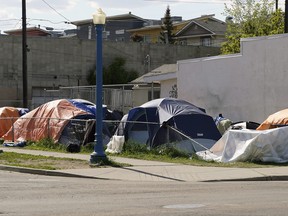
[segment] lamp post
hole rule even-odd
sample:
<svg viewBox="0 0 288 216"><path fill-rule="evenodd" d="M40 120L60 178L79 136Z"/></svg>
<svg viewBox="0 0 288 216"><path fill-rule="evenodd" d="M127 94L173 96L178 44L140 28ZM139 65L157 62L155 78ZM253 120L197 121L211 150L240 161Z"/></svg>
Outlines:
<svg viewBox="0 0 288 216"><path fill-rule="evenodd" d="M27 44L26 19L26 0L22 0L22 66L23 92L23 108L28 108L28 99L27 77Z"/></svg>
<svg viewBox="0 0 288 216"><path fill-rule="evenodd" d="M102 162L106 160L107 159L105 153L103 149L103 144L102 129L103 119L102 96L102 76L103 72L102 65L102 37L103 27L105 23L106 19L106 16L104 12L99 8L96 14L93 15L93 22L95 26L97 40L96 41L96 120L95 124L96 124L95 136L94 151L90 156L90 163L93 164L97 164Z"/></svg>

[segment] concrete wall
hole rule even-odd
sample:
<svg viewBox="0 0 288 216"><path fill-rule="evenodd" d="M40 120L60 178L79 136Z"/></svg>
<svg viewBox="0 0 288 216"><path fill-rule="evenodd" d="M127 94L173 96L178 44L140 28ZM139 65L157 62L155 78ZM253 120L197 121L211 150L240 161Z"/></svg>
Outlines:
<svg viewBox="0 0 288 216"><path fill-rule="evenodd" d="M173 90L172 87L177 84L177 79L168 79L170 80L165 80L161 81L161 98L167 97L171 97L171 93L169 93Z"/></svg>
<svg viewBox="0 0 288 216"><path fill-rule="evenodd" d="M32 97L39 98L43 97L44 89L57 89L61 86L79 86L87 85L86 77L90 69L95 70L95 65L96 59L95 55L96 51L96 45L95 40L81 40L74 38L58 38L36 37L28 37L27 42L29 51L27 55L28 62L28 93L29 103L31 107ZM219 54L219 48L212 47L184 46L178 46L158 44L110 42L103 42L103 66L107 67L117 56L126 59L126 67L137 71L139 76L166 63L174 63L178 60ZM22 102L22 37L0 35L0 77L2 82L0 84L1 89L0 106L21 106ZM148 54L150 61L146 62Z"/></svg>
<svg viewBox="0 0 288 216"><path fill-rule="evenodd" d="M189 101L194 104L205 108L210 115L215 116L221 113L226 117L234 121L255 121L261 123L269 115L282 109L287 108L288 102L288 59L287 55L288 45L288 34L243 39L241 43L241 52L240 54L178 61L179 66L177 74L178 97Z"/></svg>

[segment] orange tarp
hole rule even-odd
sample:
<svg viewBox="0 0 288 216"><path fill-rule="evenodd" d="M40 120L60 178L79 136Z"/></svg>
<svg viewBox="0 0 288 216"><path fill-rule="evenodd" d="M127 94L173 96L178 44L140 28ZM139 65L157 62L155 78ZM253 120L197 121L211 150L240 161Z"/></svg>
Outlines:
<svg viewBox="0 0 288 216"><path fill-rule="evenodd" d="M3 107L1 108L0 109L0 137L2 137L12 126L15 121L20 117L18 109L13 107Z"/></svg>
<svg viewBox="0 0 288 216"><path fill-rule="evenodd" d="M280 125L288 125L288 109L284 109L284 110L279 111L269 116L256 130L263 130L275 128Z"/></svg>
<svg viewBox="0 0 288 216"><path fill-rule="evenodd" d="M61 99L46 103L24 115L19 118L14 124L14 140L13 137L12 128L3 136L4 140L11 141L37 141L47 137L52 138L56 143L60 137L61 133L66 125L67 125L68 121L76 116L85 115L88 113L76 107L66 99Z"/></svg>

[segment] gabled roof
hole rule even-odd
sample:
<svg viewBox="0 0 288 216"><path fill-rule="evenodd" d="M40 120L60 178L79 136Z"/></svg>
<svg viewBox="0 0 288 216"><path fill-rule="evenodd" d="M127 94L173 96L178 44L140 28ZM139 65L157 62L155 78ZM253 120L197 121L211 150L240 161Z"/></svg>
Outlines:
<svg viewBox="0 0 288 216"><path fill-rule="evenodd" d="M208 35L224 35L226 31L226 23L213 17L215 15L208 15L204 16L201 16L201 17L190 20L190 21L186 26L176 33L176 37L182 36L187 32L191 29L192 26L196 26L200 27L203 31L203 34ZM189 34L189 36L194 36L190 34ZM199 34L196 35L199 36Z"/></svg>
<svg viewBox="0 0 288 216"><path fill-rule="evenodd" d="M133 84L158 82L163 80L172 79L176 78L177 64L165 64L153 70L130 82L131 83Z"/></svg>
<svg viewBox="0 0 288 216"><path fill-rule="evenodd" d="M155 29L161 29L161 25L148 25L150 26L141 27L143 28L131 29L127 30L127 32L131 32L142 31L147 31ZM181 21L183 22L179 22L173 23L173 26L177 27L175 26L185 25L187 23L188 25L189 21Z"/></svg>
<svg viewBox="0 0 288 216"><path fill-rule="evenodd" d="M127 20L135 19L140 20L144 22L148 21L147 20L132 14L130 11L129 13L125 14L116 15L112 16L107 16L106 18L106 22L110 21ZM88 24L93 22L93 21L92 17L91 19L88 19L76 21L70 22L73 24L77 26L80 25L87 24L88 22Z"/></svg>

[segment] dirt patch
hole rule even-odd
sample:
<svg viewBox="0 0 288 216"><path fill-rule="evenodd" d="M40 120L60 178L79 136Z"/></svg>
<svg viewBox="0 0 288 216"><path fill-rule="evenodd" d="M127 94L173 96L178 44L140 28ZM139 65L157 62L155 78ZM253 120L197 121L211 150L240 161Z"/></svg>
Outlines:
<svg viewBox="0 0 288 216"><path fill-rule="evenodd" d="M90 168L90 166L89 161L75 160L50 160L50 162L49 159L44 162L44 166L45 164L49 165L49 164L59 170L68 169L81 169Z"/></svg>
<svg viewBox="0 0 288 216"><path fill-rule="evenodd" d="M20 154L10 156L6 156L6 154L2 153L0 155L0 164L4 165L15 166L26 167L38 169L56 170L71 169L81 169L90 168L90 164L89 161L73 159L58 158L48 157L32 156L28 156L24 155L25 157L22 158L23 155Z"/></svg>

